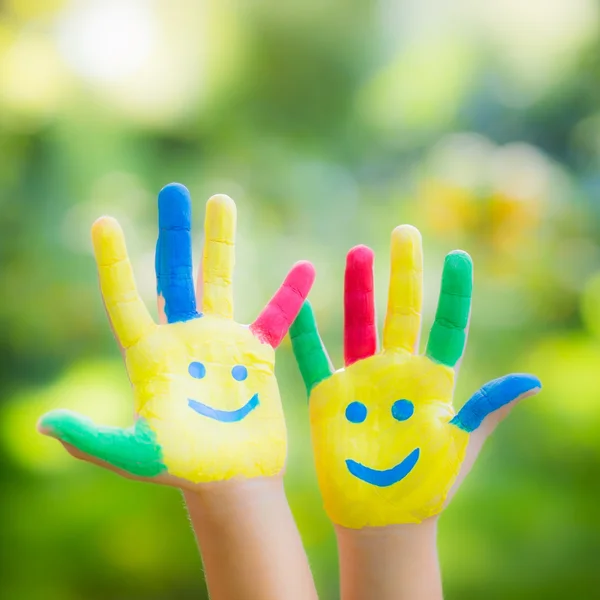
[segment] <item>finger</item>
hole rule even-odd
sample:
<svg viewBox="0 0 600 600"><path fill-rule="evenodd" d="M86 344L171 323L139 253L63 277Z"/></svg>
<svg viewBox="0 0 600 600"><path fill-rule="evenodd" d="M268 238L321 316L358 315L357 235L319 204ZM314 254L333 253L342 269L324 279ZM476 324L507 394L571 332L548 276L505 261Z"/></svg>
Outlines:
<svg viewBox="0 0 600 600"><path fill-rule="evenodd" d="M123 348L127 349L135 344L156 326L137 291L131 265L127 253L123 233L117 221L109 217L102 217L96 221L92 227L92 238L99 277L102 296L113 328L118 341Z"/></svg>
<svg viewBox="0 0 600 600"><path fill-rule="evenodd" d="M235 258L236 207L232 199L224 195L215 195L207 201L205 221L205 241L202 266L203 274L203 312L217 315L229 319L233 318L233 304L232 281Z"/></svg>
<svg viewBox="0 0 600 600"><path fill-rule="evenodd" d="M417 352L418 348L421 319L423 288L423 260L421 235L417 229L409 225L402 225L393 230L391 244L391 270L387 312L384 325L383 344L384 349L402 349L412 353Z"/></svg>
<svg viewBox="0 0 600 600"><path fill-rule="evenodd" d="M458 362L462 355L466 344L466 329L469 319L473 284L472 263L470 256L465 252L457 250L452 252L446 256L442 277L441 290L435 320L430 333L426 353L429 358L444 365L452 367Z"/></svg>
<svg viewBox="0 0 600 600"><path fill-rule="evenodd" d="M196 305L202 308L203 304L203 292L204 288L203 273L203 261L200 261L200 264L198 265L196 277ZM202 246L204 249L204 240Z"/></svg>
<svg viewBox="0 0 600 600"><path fill-rule="evenodd" d="M278 346L296 318L313 284L315 277L315 271L313 265L305 260L295 264L288 274L283 283L255 321L250 327L255 336L263 342L269 343L274 349Z"/></svg>
<svg viewBox="0 0 600 600"><path fill-rule="evenodd" d="M471 470L486 440L501 420L506 417L516 403L539 392L542 386L538 379L530 375L513 374L490 382L473 395L456 417L450 422L458 426L465 431L470 432L466 455L458 475L446 500L446 504L450 501L465 478ZM484 400L479 396L483 394ZM498 405L496 409L491 408Z"/></svg>
<svg viewBox="0 0 600 600"><path fill-rule="evenodd" d="M309 396L313 388L319 383L332 375L333 369L318 331L313 311L310 303L307 299L303 304L297 317L290 329L290 335L293 351Z"/></svg>
<svg viewBox="0 0 600 600"><path fill-rule="evenodd" d="M377 344L377 337L375 317L373 278L373 265L374 255L372 250L365 246L357 246L349 251L346 263L344 301L344 349L345 365L348 366L359 360L372 356L376 352Z"/></svg>
<svg viewBox="0 0 600 600"><path fill-rule="evenodd" d="M165 299L163 295L159 292L158 287L158 276L157 274L157 303L158 319L160 324L164 324L168 323L167 317L165 311ZM159 266L161 262L161 250L160 235L157 241L155 255L155 271L158 275L158 273L160 268Z"/></svg>
<svg viewBox="0 0 600 600"><path fill-rule="evenodd" d="M169 323L185 321L198 317L192 273L191 212L191 201L189 191L181 184L173 183L164 187L160 192L158 198L159 228L159 236L157 244L156 264L157 294L164 298L164 310Z"/></svg>
<svg viewBox="0 0 600 600"><path fill-rule="evenodd" d="M457 362L454 367L455 375L455 383L457 379L457 377L456 376L461 368L465 353L463 351L463 353ZM468 340L469 333L471 321L471 314L470 312L468 320L467 325L464 330L465 340Z"/></svg>
<svg viewBox="0 0 600 600"><path fill-rule="evenodd" d="M96 425L88 418L66 410L55 410L43 416L37 426L40 433L57 439L64 444L69 444L81 452L106 462L133 475L143 477L154 477L167 471L162 461L162 452L155 435L144 419L139 418L133 428L126 429Z"/></svg>
<svg viewBox="0 0 600 600"><path fill-rule="evenodd" d="M465 404L458 413L450 422L467 432L472 432L479 428L488 416L515 401L538 392L541 388L541 382L537 377L527 374L511 374L487 383L474 394Z"/></svg>

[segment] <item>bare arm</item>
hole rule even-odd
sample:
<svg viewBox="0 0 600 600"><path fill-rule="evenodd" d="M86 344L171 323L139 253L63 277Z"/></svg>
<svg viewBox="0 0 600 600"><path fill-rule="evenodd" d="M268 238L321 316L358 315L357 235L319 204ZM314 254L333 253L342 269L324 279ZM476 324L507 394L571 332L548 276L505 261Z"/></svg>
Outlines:
<svg viewBox="0 0 600 600"><path fill-rule="evenodd" d="M285 495L282 478L277 477L229 481L204 486L200 493L183 491L202 557L208 589L212 600L312 600L318 598L305 552Z"/></svg>
<svg viewBox="0 0 600 600"><path fill-rule="evenodd" d="M436 545L437 521L434 517L419 524L398 525L355 530L336 526L340 564L340 575L341 597L345 600L370 600L374 598L381 600L442 600L442 587Z"/></svg>

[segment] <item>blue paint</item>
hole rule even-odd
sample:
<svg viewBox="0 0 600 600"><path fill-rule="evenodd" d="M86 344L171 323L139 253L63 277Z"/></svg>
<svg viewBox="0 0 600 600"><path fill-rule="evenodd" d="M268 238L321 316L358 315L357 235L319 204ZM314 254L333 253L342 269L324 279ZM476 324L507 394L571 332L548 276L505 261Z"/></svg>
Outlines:
<svg viewBox="0 0 600 600"><path fill-rule="evenodd" d="M391 409L392 415L396 420L400 421L404 421L409 419L414 413L414 406L412 402L403 398L402 400L398 400L393 404Z"/></svg>
<svg viewBox="0 0 600 600"><path fill-rule="evenodd" d="M349 471L353 476L369 484L380 487L387 487L393 485L406 477L412 470L418 461L421 449L417 448L408 455L404 460L394 467L386 470L378 470L367 467L351 459L347 459L346 464Z"/></svg>
<svg viewBox="0 0 600 600"><path fill-rule="evenodd" d="M527 374L511 374L487 383L468 400L458 414L449 422L470 433L477 429L488 415L516 399L522 395L537 388L541 389L541 382L537 377Z"/></svg>
<svg viewBox="0 0 600 600"><path fill-rule="evenodd" d="M192 271L191 216L191 203L189 191L181 184L173 183L164 187L158 195L159 231L155 263L157 282L157 294L165 299L165 313L169 323L184 321L203 316L197 312Z"/></svg>
<svg viewBox="0 0 600 600"><path fill-rule="evenodd" d="M242 365L237 365L232 368L232 369L231 373L233 378L238 381L244 381L248 376L248 371L246 367Z"/></svg>
<svg viewBox="0 0 600 600"><path fill-rule="evenodd" d="M362 423L366 418L367 414L367 410L366 406L362 402L354 401L349 404L346 409L345 414L348 421L352 423Z"/></svg>
<svg viewBox="0 0 600 600"><path fill-rule="evenodd" d="M205 377L206 373L206 369L203 363L199 362L191 362L188 368L188 371L191 376L197 379L201 379Z"/></svg>
<svg viewBox="0 0 600 600"><path fill-rule="evenodd" d="M259 406L259 398L257 393L243 406L241 408L231 411L216 409L197 401L188 398L188 406L201 415L221 422L228 423L240 421L244 418L253 410Z"/></svg>

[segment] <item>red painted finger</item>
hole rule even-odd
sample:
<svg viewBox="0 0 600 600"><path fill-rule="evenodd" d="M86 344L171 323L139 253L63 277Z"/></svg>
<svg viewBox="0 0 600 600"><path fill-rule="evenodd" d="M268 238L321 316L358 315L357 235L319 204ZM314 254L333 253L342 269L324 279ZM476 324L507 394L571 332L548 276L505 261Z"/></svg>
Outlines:
<svg viewBox="0 0 600 600"><path fill-rule="evenodd" d="M375 318L373 275L374 252L366 246L358 246L350 250L347 256L345 276L344 309L344 354L346 367L357 361L371 356L376 352L377 344L377 336Z"/></svg>
<svg viewBox="0 0 600 600"><path fill-rule="evenodd" d="M295 264L290 271L281 286L254 322L249 327L257 338L275 348L279 345L297 316L314 282L315 272L313 265L305 260Z"/></svg>

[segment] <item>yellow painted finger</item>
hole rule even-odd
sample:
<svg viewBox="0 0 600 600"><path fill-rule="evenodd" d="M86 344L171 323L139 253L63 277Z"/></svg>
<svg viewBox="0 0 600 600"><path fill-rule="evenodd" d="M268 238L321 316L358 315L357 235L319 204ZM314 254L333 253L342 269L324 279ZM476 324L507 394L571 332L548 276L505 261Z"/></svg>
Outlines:
<svg viewBox="0 0 600 600"><path fill-rule="evenodd" d="M150 332L156 326L137 291L131 265L128 257L122 230L117 221L110 217L102 217L96 221L92 227L92 239L103 299L117 339L123 348L129 348Z"/></svg>
<svg viewBox="0 0 600 600"><path fill-rule="evenodd" d="M416 352L418 346L421 321L423 286L423 260L421 235L417 229L409 225L401 225L393 231L391 241L391 271L387 311L384 328L383 345L384 349L403 349L410 352Z"/></svg>
<svg viewBox="0 0 600 600"><path fill-rule="evenodd" d="M224 195L217 195L210 198L207 203L205 221L205 239L202 268L203 276L203 312L217 315L227 318L233 318L233 298L232 281L235 259L236 206L232 199Z"/></svg>

